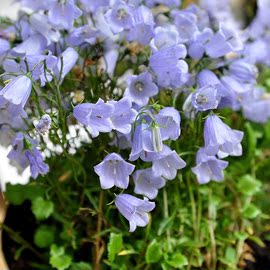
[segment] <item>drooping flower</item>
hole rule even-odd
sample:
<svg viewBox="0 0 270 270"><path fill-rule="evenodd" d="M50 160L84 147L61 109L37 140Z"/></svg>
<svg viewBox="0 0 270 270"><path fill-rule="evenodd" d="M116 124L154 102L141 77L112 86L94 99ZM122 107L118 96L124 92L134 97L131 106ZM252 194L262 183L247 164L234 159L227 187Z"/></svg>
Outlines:
<svg viewBox="0 0 270 270"><path fill-rule="evenodd" d="M187 52L185 46L181 44L178 45L167 47L160 50L152 54L149 60L149 64L152 69L155 73L157 77L157 82L160 87L173 87L173 88L182 86L183 84L187 82L189 77L188 72L188 66L186 62L181 59L185 58Z"/></svg>
<svg viewBox="0 0 270 270"><path fill-rule="evenodd" d="M135 184L135 187L134 192L137 194L143 195L149 198L149 199L153 199L157 196L158 192L158 189L164 187L166 183L165 179L160 176L156 176L153 171L152 168L147 168L149 169L138 170L134 172L132 176Z"/></svg>
<svg viewBox="0 0 270 270"><path fill-rule="evenodd" d="M161 158L153 160L153 164L152 168L154 175L162 176L166 179L171 180L175 178L177 174L177 170L184 168L186 166L186 162L180 158L178 154L173 150L173 152L168 146L164 146L164 150L161 154Z"/></svg>
<svg viewBox="0 0 270 270"><path fill-rule="evenodd" d="M136 41L143 45L148 45L151 39L154 35L154 22L153 15L150 9L142 5L137 8L135 8L132 14L133 21L133 25L128 32L127 39L130 41Z"/></svg>
<svg viewBox="0 0 270 270"><path fill-rule="evenodd" d="M223 170L228 166L228 162L226 161L220 160L214 156L209 156L206 152L204 148L202 148L197 152L196 159L196 167L193 167L192 170L193 173L196 174L198 182L201 184L203 184L207 183L211 180L217 181L221 181L224 179L224 175Z"/></svg>
<svg viewBox="0 0 270 270"><path fill-rule="evenodd" d="M0 108L6 107L9 112L15 117L18 116L27 117L27 115L25 111L24 110L25 105L31 93L32 85L32 81L27 76L21 75L11 80L0 92Z"/></svg>
<svg viewBox="0 0 270 270"><path fill-rule="evenodd" d="M110 26L113 33L117 34L125 30L130 29L133 25L133 19L132 15L134 8L133 6L128 4L123 1L119 0L114 3L113 7L106 12L105 17L105 18Z"/></svg>
<svg viewBox="0 0 270 270"><path fill-rule="evenodd" d="M44 159L40 151L36 148L37 146L37 141L19 132L20 133L17 133L13 140L12 144L12 148L7 157L14 163L18 165L22 171L26 169L29 165L30 166L31 176L35 179L37 178L39 174L44 175L48 173L49 169L48 165L44 163Z"/></svg>
<svg viewBox="0 0 270 270"><path fill-rule="evenodd" d="M74 66L78 58L78 53L73 48L69 47L61 54L58 60L58 62L54 70L54 73L57 78L63 80L65 77Z"/></svg>
<svg viewBox="0 0 270 270"><path fill-rule="evenodd" d="M111 153L106 156L103 161L94 167L95 172L99 175L100 178L101 188L106 189L108 189L114 186L125 189L128 187L129 181L129 177L132 173L134 170L135 166L125 161L120 155L115 153Z"/></svg>
<svg viewBox="0 0 270 270"><path fill-rule="evenodd" d="M128 86L125 92L125 96L129 98L132 101L140 106L143 106L148 104L149 98L158 94L158 88L154 82L153 81L151 74L149 72L145 72L138 75L131 75L128 81Z"/></svg>
<svg viewBox="0 0 270 270"><path fill-rule="evenodd" d="M164 140L169 140L167 139L175 140L179 138L181 132L180 127L180 122L181 120L179 112L174 108L172 107L165 107L155 116L156 122L160 129L162 138Z"/></svg>
<svg viewBox="0 0 270 270"><path fill-rule="evenodd" d="M217 89L215 86L207 85L205 86L197 89L193 94L192 99L192 103L195 108L199 111L204 111L212 109L216 109L218 105Z"/></svg>
<svg viewBox="0 0 270 270"><path fill-rule="evenodd" d="M27 150L25 151L25 155L29 162L30 166L31 176L35 179L37 178L39 174L42 175L44 175L48 173L49 171L49 167L45 162L44 164L44 159L40 152L40 151L35 148L31 149L33 150Z"/></svg>
<svg viewBox="0 0 270 270"><path fill-rule="evenodd" d="M137 111L132 108L132 103L130 99L126 98L122 98L121 100L117 101L109 101L108 104L113 104L114 106L114 111L111 117L110 116L113 125L113 129L114 129L124 134L129 134L131 130L131 126L134 122L137 115Z"/></svg>
<svg viewBox="0 0 270 270"><path fill-rule="evenodd" d="M216 155L220 151L229 154L233 153L235 150L235 148L239 148L239 144L243 138L243 131L233 130L228 126L224 123L222 121L217 115L211 115L206 118L204 128L204 132L205 152L209 155Z"/></svg>
<svg viewBox="0 0 270 270"><path fill-rule="evenodd" d="M131 195L127 194L121 194L117 196L115 200L115 204L120 213L129 221L130 227L130 232L134 232L137 226L141 227L145 227L148 224L149 220L148 212L152 211L155 207L155 203L154 202L150 202L147 198L144 198L144 200L139 199Z"/></svg>
<svg viewBox="0 0 270 270"><path fill-rule="evenodd" d="M219 29L219 31L215 33L211 39L206 45L206 53L212 58L216 58L221 57L230 52L237 52L243 49L243 44L237 32L231 28L228 27L221 23Z"/></svg>
<svg viewBox="0 0 270 270"><path fill-rule="evenodd" d="M96 104L90 103L83 103L78 105L74 107L73 115L77 120L88 128L90 133L93 137L97 137L98 136L100 132L110 132L113 128L113 124L110 118L114 112L114 108L113 104L106 103L101 99L100 98Z"/></svg>
<svg viewBox="0 0 270 270"><path fill-rule="evenodd" d="M40 134L44 134L43 135L50 129L51 125L51 118L48 114L44 114L39 121L35 126L36 131Z"/></svg>
<svg viewBox="0 0 270 270"><path fill-rule="evenodd" d="M74 20L75 20L81 16L82 12L79 8L75 5L74 0L68 0L62 1L64 0L57 1L55 0L54 2L49 9L48 15L49 21L50 19L51 24L60 29L71 29L73 26Z"/></svg>

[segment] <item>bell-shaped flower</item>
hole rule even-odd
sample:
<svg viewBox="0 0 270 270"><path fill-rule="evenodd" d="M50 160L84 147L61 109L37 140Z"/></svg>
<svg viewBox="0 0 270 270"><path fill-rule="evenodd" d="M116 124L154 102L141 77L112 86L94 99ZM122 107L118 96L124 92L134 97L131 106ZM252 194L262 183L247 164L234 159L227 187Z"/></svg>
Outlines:
<svg viewBox="0 0 270 270"><path fill-rule="evenodd" d="M37 141L21 133L17 133L13 140L12 144L12 148L7 157L10 159L12 163L18 165L15 167L19 166L21 171L23 171L29 166L30 166L31 176L35 179L40 175L44 175L48 173L49 169L48 165L44 163L44 159L40 151L36 148L37 144Z"/></svg>
<svg viewBox="0 0 270 270"><path fill-rule="evenodd" d="M145 227L148 224L149 220L148 212L152 211L155 207L155 203L154 202L150 202L147 198L144 198L144 200L140 199L128 194L119 194L115 199L115 204L120 213L129 221L130 228L129 232L134 232L137 226L141 227Z"/></svg>
<svg viewBox="0 0 270 270"><path fill-rule="evenodd" d="M145 6L142 5L137 8L135 8L132 14L133 21L133 25L129 31L127 37L128 41L135 41L143 45L148 45L151 39L154 35L154 20L153 15L151 10Z"/></svg>
<svg viewBox="0 0 270 270"><path fill-rule="evenodd" d="M128 85L124 95L130 99L133 102L140 106L146 106L148 102L150 97L157 95L159 90L157 86L153 81L151 74L149 72L145 72L138 75L133 75L129 77L128 81Z"/></svg>
<svg viewBox="0 0 270 270"><path fill-rule="evenodd" d="M133 14L134 8L133 6L128 4L123 1L119 0L114 3L113 7L106 12L105 16L106 22L110 25L111 29L114 34L117 34L125 30L130 29L133 25Z"/></svg>
<svg viewBox="0 0 270 270"><path fill-rule="evenodd" d="M25 155L29 162L30 168L30 170L32 178L36 179L38 176L39 175L46 175L49 171L49 167L45 162L44 164L44 159L40 151L35 148L31 149L33 150L27 150L25 151Z"/></svg>
<svg viewBox="0 0 270 270"><path fill-rule="evenodd" d="M147 169L139 170L135 171L133 175L132 174L135 185L134 193L138 194L143 195L149 198L149 199L153 199L157 196L158 192L158 189L164 187L166 183L165 179L160 176L156 176L153 171L151 167Z"/></svg>
<svg viewBox="0 0 270 270"><path fill-rule="evenodd" d="M171 150L168 146L164 146L164 148L161 154L161 158L153 160L153 164L152 168L154 175L162 176L166 179L171 180L175 178L177 174L177 170L184 168L186 166L186 162L180 158L178 154L174 151Z"/></svg>
<svg viewBox="0 0 270 270"><path fill-rule="evenodd" d="M238 145L242 141L243 137L243 132L236 130L232 130L229 126L222 122L222 120L216 115L211 115L206 118L204 128L204 132L205 152L209 155L216 155L220 151L229 154L233 153Z"/></svg>
<svg viewBox="0 0 270 270"><path fill-rule="evenodd" d="M0 56L1 56L8 52L10 48L10 44L8 40L0 38Z"/></svg>
<svg viewBox="0 0 270 270"><path fill-rule="evenodd" d="M0 108L6 107L9 112L15 117L18 116L27 117L27 115L25 111L24 112L24 107L31 93L32 86L32 82L31 79L26 76L22 75L11 80L0 92Z"/></svg>
<svg viewBox="0 0 270 270"><path fill-rule="evenodd" d="M64 0L57 1L55 0L53 5L49 8L48 17L52 25L53 25L59 29L65 29L70 30L73 26L74 20L75 20L81 16L82 12L79 8L75 5L74 0L68 0L62 1Z"/></svg>
<svg viewBox="0 0 270 270"><path fill-rule="evenodd" d="M207 183L211 180L218 181L222 181L224 178L224 174L223 170L228 166L228 162L226 161L220 160L214 156L208 156L204 148L202 148L197 152L196 159L196 167L193 167L192 170L193 173L196 174L198 182L201 184L203 184Z"/></svg>
<svg viewBox="0 0 270 270"><path fill-rule="evenodd" d="M187 52L185 46L181 44L178 45L167 47L160 50L152 54L149 60L149 64L152 69L155 73L157 78L158 85L161 87L173 87L173 88L181 86L188 81L189 77L188 72L188 66L186 62L181 58L185 58Z"/></svg>
<svg viewBox="0 0 270 270"><path fill-rule="evenodd" d="M193 94L192 99L192 103L194 107L195 108L199 111L205 111L218 108L218 102L219 104L217 93L217 88L214 86L210 85L206 85L206 86L196 89L196 90Z"/></svg>
<svg viewBox="0 0 270 270"><path fill-rule="evenodd" d="M212 58L216 58L221 57L225 55L230 52L237 52L242 50L243 48L243 44L237 32L231 28L228 27L221 23L218 32L214 34L210 41L206 44L206 53Z"/></svg>
<svg viewBox="0 0 270 270"><path fill-rule="evenodd" d="M21 43L12 49L12 53L19 56L28 55L41 55L45 50L47 46L47 42L46 38L39 34L36 34L32 35L26 39Z"/></svg>
<svg viewBox="0 0 270 270"><path fill-rule="evenodd" d="M181 132L180 127L180 122L181 120L179 112L174 108L172 107L165 107L155 116L156 122L160 129L162 138L164 140L169 140L167 139L175 140L179 138Z"/></svg>
<svg viewBox="0 0 270 270"><path fill-rule="evenodd" d="M145 123L141 123L136 126L133 136L132 143L132 149L130 155L129 160L133 161L139 158L139 156L142 160L147 161L154 155L158 154L162 150L163 146L161 146L162 142L163 141L159 141L162 140L161 136L155 126L151 126L151 125ZM155 129L154 131L152 130Z"/></svg>
<svg viewBox="0 0 270 270"><path fill-rule="evenodd" d="M100 180L101 188L106 189L113 188L111 187L116 186L120 188L125 189L128 187L129 181L129 177L132 173L134 170L135 166L125 161L120 155L115 153L111 153L106 156L103 161L94 167L95 172L99 175Z"/></svg>
<svg viewBox="0 0 270 270"><path fill-rule="evenodd" d="M54 73L57 78L63 80L65 77L74 66L78 58L78 54L73 48L69 47L61 54L58 60L58 62L54 70Z"/></svg>
<svg viewBox="0 0 270 270"><path fill-rule="evenodd" d="M113 128L113 124L110 118L112 115L114 111L114 106L115 105L106 103L101 99L100 98L96 104L90 103L83 103L78 105L74 107L73 115L79 122L87 127L90 133L93 137L97 137L98 136L100 132L110 132Z"/></svg>
<svg viewBox="0 0 270 270"><path fill-rule="evenodd" d="M137 115L137 111L132 108L132 103L130 99L126 98L122 98L121 100L117 101L109 101L108 104L113 104L114 106L114 111L111 117L110 116L113 125L113 129L114 129L124 134L129 134L131 131L131 126L134 122Z"/></svg>

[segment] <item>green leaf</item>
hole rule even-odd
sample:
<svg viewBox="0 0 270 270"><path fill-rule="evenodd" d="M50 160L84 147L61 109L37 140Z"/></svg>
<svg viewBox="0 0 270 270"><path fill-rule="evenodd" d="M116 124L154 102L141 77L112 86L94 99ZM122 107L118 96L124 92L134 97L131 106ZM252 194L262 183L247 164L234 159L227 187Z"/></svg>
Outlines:
<svg viewBox="0 0 270 270"><path fill-rule="evenodd" d="M52 214L54 209L54 205L51 201L45 200L41 197L37 197L39 198L35 198L32 202L32 210L37 220L42 220L46 219Z"/></svg>
<svg viewBox="0 0 270 270"><path fill-rule="evenodd" d="M122 234L118 234L112 233L110 234L110 238L108 246L108 259L111 263L112 262L114 261L117 254L121 251L123 247L123 243Z"/></svg>
<svg viewBox="0 0 270 270"><path fill-rule="evenodd" d="M174 216L172 216L168 218L163 220L160 224L158 231L158 236L162 235L166 230L172 227L174 219Z"/></svg>
<svg viewBox="0 0 270 270"><path fill-rule="evenodd" d="M146 263L150 264L151 263L156 263L161 259L162 255L161 245L154 239L148 246L146 252Z"/></svg>
<svg viewBox="0 0 270 270"><path fill-rule="evenodd" d="M54 242L55 234L55 229L52 227L45 225L43 225L39 227L35 233L34 237L34 241L37 246L41 248L44 248L49 246Z"/></svg>
<svg viewBox="0 0 270 270"><path fill-rule="evenodd" d="M184 266L188 265L188 261L186 257L183 255L179 253L175 253L177 254L174 254L171 258L166 260L167 263L171 266L175 268L180 269Z"/></svg>
<svg viewBox="0 0 270 270"><path fill-rule="evenodd" d="M79 262L77 263L73 263L71 266L70 270L92 270L92 268L90 264L83 262Z"/></svg>
<svg viewBox="0 0 270 270"><path fill-rule="evenodd" d="M251 196L255 194L260 191L262 184L260 181L254 178L250 175L246 175L242 177L241 177L238 182L237 185L238 190L243 194L248 195L246 196Z"/></svg>
<svg viewBox="0 0 270 270"><path fill-rule="evenodd" d="M245 218L252 219L256 218L260 213L261 215L261 210L258 208L253 204L250 204L246 206L243 211L243 215Z"/></svg>
<svg viewBox="0 0 270 270"><path fill-rule="evenodd" d="M65 250L63 247L59 247L54 244L51 246L50 253L50 261L49 261L52 267L56 268L58 270L64 270L69 268L72 262L72 257L66 254L65 255Z"/></svg>
<svg viewBox="0 0 270 270"><path fill-rule="evenodd" d="M8 202L14 205L18 205L22 204L25 200L31 200L37 197L42 196L43 196L44 192L45 192L43 188L34 183L31 183L27 185L23 185L17 184L15 185L7 184L5 195L6 198Z"/></svg>

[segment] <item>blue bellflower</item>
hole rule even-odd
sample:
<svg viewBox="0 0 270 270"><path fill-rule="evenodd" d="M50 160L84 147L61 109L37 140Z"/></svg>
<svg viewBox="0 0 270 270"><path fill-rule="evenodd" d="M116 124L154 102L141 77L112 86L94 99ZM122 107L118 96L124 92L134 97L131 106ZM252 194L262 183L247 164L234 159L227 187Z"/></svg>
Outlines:
<svg viewBox="0 0 270 270"><path fill-rule="evenodd" d="M128 194L119 194L115 199L115 204L120 213L129 221L130 228L129 232L134 232L137 226L141 227L145 227L148 224L149 220L148 212L152 211L155 207L155 203L154 202L150 202L147 198L144 198L144 200L140 199Z"/></svg>
<svg viewBox="0 0 270 270"><path fill-rule="evenodd" d="M149 199L153 199L157 196L158 192L158 188L159 189L165 186L166 182L164 178L160 176L155 176L153 171L152 168L147 168L149 169L138 170L134 172L132 176L135 184L135 187L134 192L137 194L143 195L149 198Z"/></svg>
<svg viewBox="0 0 270 270"><path fill-rule="evenodd" d="M111 187L116 186L120 188L125 189L128 187L129 181L129 177L132 173L134 170L135 166L125 161L120 155L115 153L111 153L106 156L103 161L94 167L95 172L99 175L100 179L101 188L106 189L113 188Z"/></svg>

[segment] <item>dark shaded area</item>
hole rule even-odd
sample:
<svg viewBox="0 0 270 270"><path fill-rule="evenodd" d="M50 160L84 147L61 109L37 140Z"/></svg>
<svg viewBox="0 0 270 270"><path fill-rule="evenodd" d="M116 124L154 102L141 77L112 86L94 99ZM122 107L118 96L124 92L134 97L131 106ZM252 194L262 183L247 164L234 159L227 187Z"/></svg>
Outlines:
<svg viewBox="0 0 270 270"><path fill-rule="evenodd" d="M266 247L261 247L252 241L249 241L248 239L247 244L252 248L253 252L253 256L255 260L255 262L250 261L246 261L247 264L246 269L247 270L265 270L270 269L270 241L268 240L264 240L265 246ZM269 232L268 235L267 233L269 239L270 234ZM265 235L264 234L263 239L267 236Z"/></svg>

